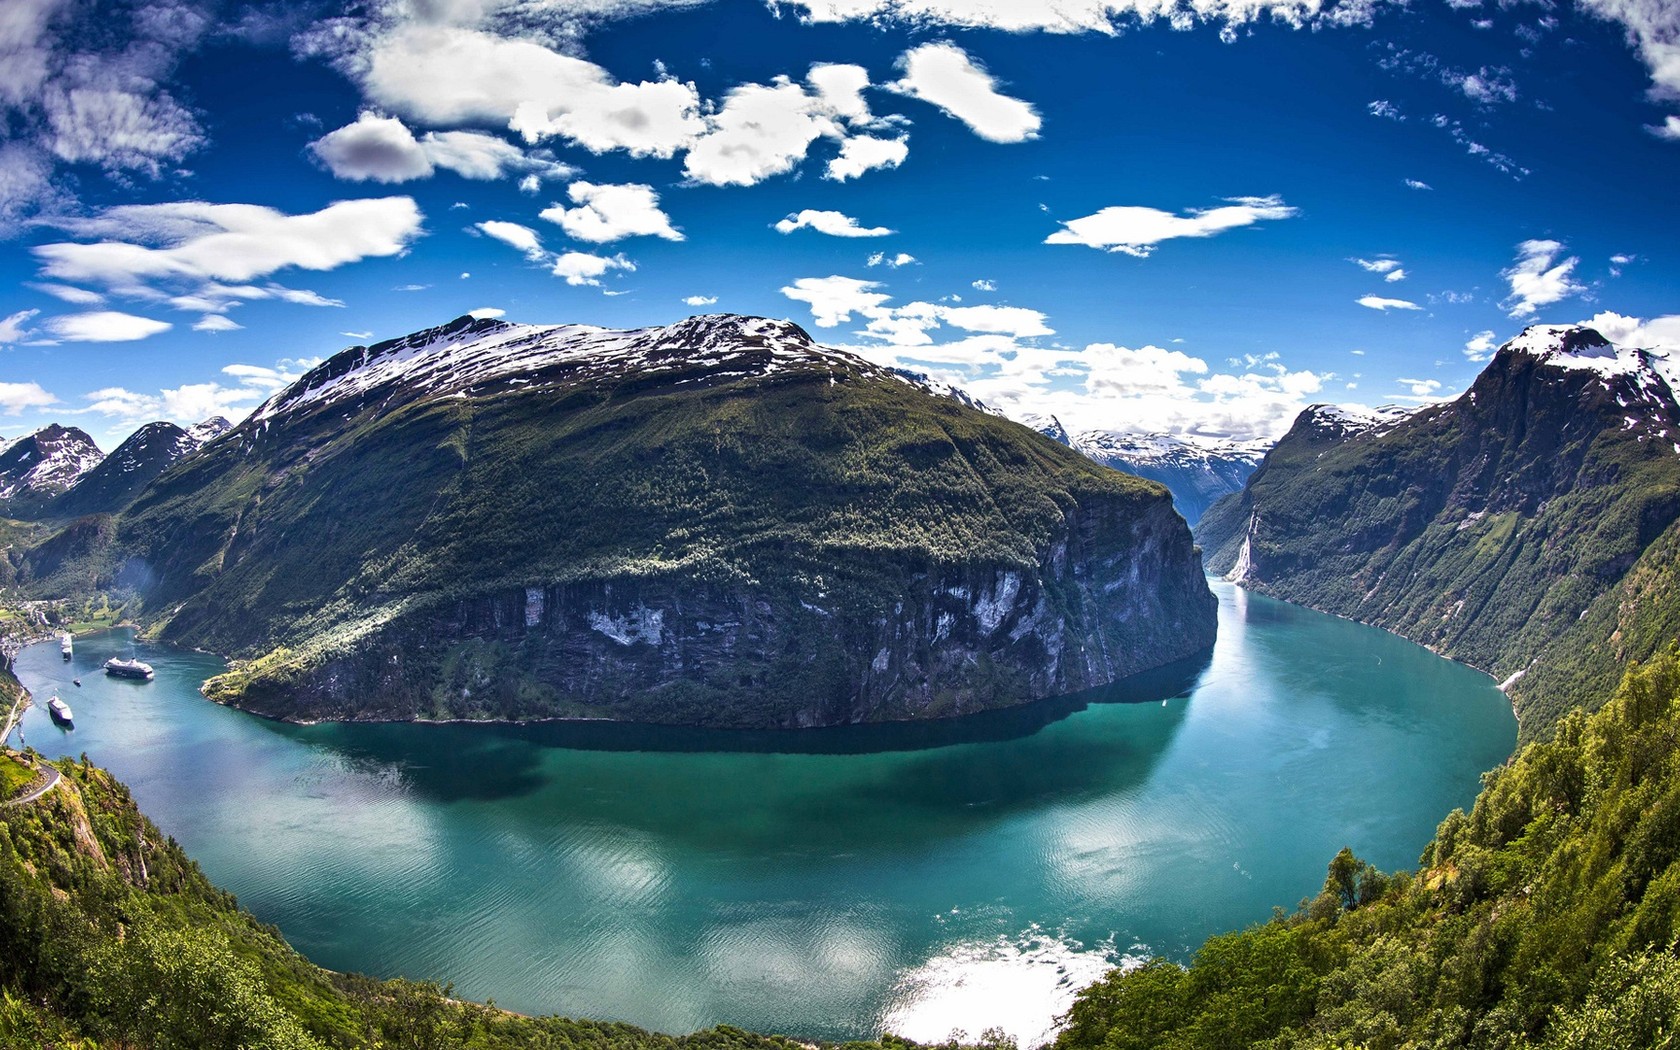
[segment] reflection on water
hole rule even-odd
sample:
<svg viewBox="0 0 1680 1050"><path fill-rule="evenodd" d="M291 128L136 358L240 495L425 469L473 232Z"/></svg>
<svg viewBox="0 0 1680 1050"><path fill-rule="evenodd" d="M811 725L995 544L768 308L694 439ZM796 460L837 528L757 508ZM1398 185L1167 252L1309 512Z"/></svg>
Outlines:
<svg viewBox="0 0 1680 1050"><path fill-rule="evenodd" d="M1031 1040L1064 1005L1069 989L1134 948L1183 957L1210 933L1247 924L1316 890L1329 857L1346 844L1384 868L1410 864L1442 815L1473 798L1479 773L1505 757L1515 737L1509 706L1486 678L1381 632L1219 586L1222 633L1211 655L1105 691L950 723L875 726L797 733L738 733L610 724L293 726L264 721L205 702L195 688L221 665L205 655L138 646L159 673L151 685L105 679L97 665L131 645L121 632L79 639L71 666L48 644L25 650L17 671L38 695L59 687L77 709L77 730L66 733L32 710L25 730L43 752L86 753L130 783L143 807L220 882L317 962L334 968L454 980L460 992L522 1010L621 1019L676 1032L721 1022L828 1039L875 1033L883 1021L930 1038L1004 1024Z"/></svg>

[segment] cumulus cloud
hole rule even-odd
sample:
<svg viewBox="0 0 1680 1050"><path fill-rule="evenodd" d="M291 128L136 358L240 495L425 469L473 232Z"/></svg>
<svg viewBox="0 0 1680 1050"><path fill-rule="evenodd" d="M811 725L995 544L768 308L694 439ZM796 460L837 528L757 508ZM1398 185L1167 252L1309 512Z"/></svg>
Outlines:
<svg viewBox="0 0 1680 1050"><path fill-rule="evenodd" d="M1181 215L1145 206L1112 206L1085 217L1063 222L1063 228L1044 239L1046 244L1075 244L1143 257L1149 256L1163 240L1188 237L1203 238L1265 220L1287 219L1298 214L1297 209L1287 205L1277 196L1228 198L1225 205L1209 209L1190 210Z"/></svg>
<svg viewBox="0 0 1680 1050"><path fill-rule="evenodd" d="M849 322L854 314L865 312L888 301L892 296L876 291L881 286L879 282L865 281L836 275L823 278L807 277L798 279L780 290L786 297L808 303L818 327L834 327L843 322Z"/></svg>
<svg viewBox="0 0 1680 1050"><path fill-rule="evenodd" d="M1356 300L1357 304L1373 310L1384 311L1394 309L1414 311L1422 309L1416 302L1394 298L1387 298L1374 295L1365 295Z"/></svg>
<svg viewBox="0 0 1680 1050"><path fill-rule="evenodd" d="M1680 116L1670 115L1665 118L1663 123L1656 125L1647 125L1647 130L1656 137L1671 141L1680 141Z"/></svg>
<svg viewBox="0 0 1680 1050"><path fill-rule="evenodd" d="M397 183L430 177L440 168L473 180L493 180L521 172L539 189L543 179L567 178L576 170L545 155L528 153L498 137L478 131L428 132L417 138L401 120L363 111L356 122L332 131L310 144L309 149L335 176L346 180Z"/></svg>
<svg viewBox="0 0 1680 1050"><path fill-rule="evenodd" d="M889 85L889 89L933 104L948 115L962 122L983 139L1000 143L1014 143L1036 138L1042 122L1036 110L1027 102L1000 93L994 78L962 49L948 41L921 45L905 53L899 60L902 79Z"/></svg>
<svg viewBox="0 0 1680 1050"><path fill-rule="evenodd" d="M867 72L860 66L827 64L812 66L804 84L780 76L769 84L743 84L729 91L715 111L705 117L705 130L693 141L684 160L684 172L692 181L712 185L751 185L792 170L806 157L813 144L822 138L840 143L841 154L828 164L827 177L843 181L875 168L897 166L908 153L904 138L884 139L855 133L884 125L871 114L861 94L869 82Z"/></svg>
<svg viewBox="0 0 1680 1050"><path fill-rule="evenodd" d="M86 404L76 411L103 415L126 425L164 419L186 426L219 414L237 423L270 395L298 380L306 370L320 363L318 358L280 360L271 365L236 363L224 366L221 371L231 381L226 383L216 380L161 389L154 393L137 392L121 387L108 387L92 391L83 396Z"/></svg>
<svg viewBox="0 0 1680 1050"><path fill-rule="evenodd" d="M1422 404L1441 400L1439 393L1443 385L1440 381L1431 379L1416 379L1400 378L1395 380L1406 389L1407 393L1389 395L1395 401L1418 403Z"/></svg>
<svg viewBox="0 0 1680 1050"><path fill-rule="evenodd" d="M1533 316L1539 308L1580 293L1585 288L1573 280L1571 275L1580 260L1573 256L1559 260L1564 248L1563 243L1548 239L1530 239L1518 245L1518 256L1511 266L1500 273L1509 282L1510 294L1502 304L1513 318L1525 318Z"/></svg>
<svg viewBox="0 0 1680 1050"><path fill-rule="evenodd" d="M554 261L551 271L554 275L563 278L569 286L601 286L600 277L612 270L634 271L636 267L633 262L621 254L609 257L574 251L560 254Z"/></svg>
<svg viewBox="0 0 1680 1050"><path fill-rule="evenodd" d="M885 266L890 269L895 269L916 263L916 258L908 253L899 253L889 256L881 251L870 255L866 261L869 267Z"/></svg>
<svg viewBox="0 0 1680 1050"><path fill-rule="evenodd" d="M444 127L489 123L507 126L531 143L557 136L596 153L623 150L637 156L671 157L701 134L700 100L694 86L668 79L621 84L597 64L555 51L532 40L510 39L469 26L409 22L373 35L353 67L369 100L381 108L427 126Z"/></svg>
<svg viewBox="0 0 1680 1050"><path fill-rule="evenodd" d="M141 340L168 330L174 326L170 323L117 311L95 311L49 318L44 325L55 339L71 342L120 342Z"/></svg>
<svg viewBox="0 0 1680 1050"><path fill-rule="evenodd" d="M885 138L867 135L853 135L842 139L839 154L828 162L825 177L839 181L858 177L871 170L897 168L908 157L908 137Z"/></svg>
<svg viewBox="0 0 1680 1050"><path fill-rule="evenodd" d="M540 213L540 217L557 224L573 239L595 243L607 243L634 236L655 236L675 242L685 239L659 206L659 196L651 186L640 184L608 185L578 181L568 186L568 195L575 206L570 208L556 204Z"/></svg>
<svg viewBox="0 0 1680 1050"><path fill-rule="evenodd" d="M43 408L58 403L58 399L34 382L21 383L0 381L0 410L9 415L21 415L24 411L34 408Z"/></svg>
<svg viewBox="0 0 1680 1050"><path fill-rule="evenodd" d="M1666 315L1646 319L1604 311L1581 323L1596 330L1615 344L1667 352L1670 362L1680 364L1680 314Z"/></svg>
<svg viewBox="0 0 1680 1050"><path fill-rule="evenodd" d="M851 238L888 236L896 231L885 227L864 227L854 218L837 211L805 209L795 214L791 214L774 224L774 228L780 233L788 234L800 229L811 229L830 236Z"/></svg>
<svg viewBox="0 0 1680 1050"><path fill-rule="evenodd" d="M1465 343L1463 353L1470 362L1480 363L1489 360L1497 349L1498 345L1495 334L1492 330L1484 330L1475 334Z"/></svg>
<svg viewBox="0 0 1680 1050"><path fill-rule="evenodd" d="M694 295L686 297L682 300L685 304L691 307L702 307L714 305L718 302L717 296L708 296Z"/></svg>

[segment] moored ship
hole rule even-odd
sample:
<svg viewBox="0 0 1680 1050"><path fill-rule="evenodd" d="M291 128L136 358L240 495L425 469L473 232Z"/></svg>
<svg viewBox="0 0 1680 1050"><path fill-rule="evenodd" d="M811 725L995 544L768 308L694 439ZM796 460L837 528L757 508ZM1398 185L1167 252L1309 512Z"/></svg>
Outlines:
<svg viewBox="0 0 1680 1050"><path fill-rule="evenodd" d="M69 705L56 694L49 699L47 706L53 721L64 726L73 727L73 712Z"/></svg>
<svg viewBox="0 0 1680 1050"><path fill-rule="evenodd" d="M125 660L113 657L104 664L105 673L110 676L149 681L154 677L154 670L152 666L137 659Z"/></svg>

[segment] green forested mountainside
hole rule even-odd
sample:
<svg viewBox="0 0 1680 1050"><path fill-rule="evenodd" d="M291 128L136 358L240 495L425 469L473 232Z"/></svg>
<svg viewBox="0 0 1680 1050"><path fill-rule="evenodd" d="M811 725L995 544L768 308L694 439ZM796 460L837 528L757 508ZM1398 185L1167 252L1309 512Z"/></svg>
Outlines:
<svg viewBox="0 0 1680 1050"><path fill-rule="evenodd" d="M1214 607L1186 530L1162 487L1103 468L1020 426L928 392L850 356L814 348L796 325L728 317L699 318L646 335L640 356L556 358L544 330L470 320L332 358L240 427L162 475L118 518L85 518L21 555L17 574L42 597L98 588L137 597L139 620L158 637L251 660L211 687L215 697L275 716L356 718L600 716L731 725L797 725L962 713L1080 689L1196 652L1213 642ZM446 357L440 346L524 340L531 365L484 380L399 370Z"/></svg>
<svg viewBox="0 0 1680 1050"><path fill-rule="evenodd" d="M1323 890L1293 915L1209 940L1186 968L1162 961L1110 976L1080 994L1055 1050L1180 1050L1448 1047L1563 1050L1669 1048L1680 1033L1680 657L1673 650L1629 671L1613 700L1591 716L1575 710L1560 721L1551 740L1528 745L1511 764L1488 774L1472 811L1449 814L1422 855L1419 871L1383 875L1344 851L1332 861Z"/></svg>
<svg viewBox="0 0 1680 1050"><path fill-rule="evenodd" d="M1542 356L1506 346L1460 399L1422 410L1398 423L1347 434L1314 409L1304 413L1239 495L1222 500L1204 516L1196 532L1211 571L1240 575L1242 582L1265 593L1390 629L1504 680L1523 672L1509 687L1526 740L1545 734L1566 711L1607 697L1628 660L1648 657L1675 640L1680 621L1680 591L1672 587L1673 555L1680 542L1680 413L1667 386L1648 370L1607 375L1589 368L1562 368ZM1577 330L1589 349L1603 341L1595 332Z"/></svg>

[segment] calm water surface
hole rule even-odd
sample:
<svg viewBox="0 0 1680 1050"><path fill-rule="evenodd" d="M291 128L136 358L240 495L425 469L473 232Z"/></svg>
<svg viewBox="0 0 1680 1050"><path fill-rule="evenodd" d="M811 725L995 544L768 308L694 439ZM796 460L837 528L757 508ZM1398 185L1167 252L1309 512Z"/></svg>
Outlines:
<svg viewBox="0 0 1680 1050"><path fill-rule="evenodd" d="M721 1022L812 1037L875 1035L883 1026L924 1039L998 1024L1033 1042L1078 986L1125 957L1151 951L1183 959L1209 934L1249 924L1316 891L1329 858L1345 844L1385 869L1412 864L1442 815L1473 800L1480 772L1504 760L1516 739L1510 707L1486 677L1388 634L1217 584L1221 635L1211 657L1075 700L942 725L758 734L585 724L531 726L279 725L205 702L196 687L222 665L212 656L138 645L123 631L78 638L74 663L63 664L55 641L25 649L16 671L42 702L56 689L75 707L76 729L67 733L36 709L24 721L28 744L50 754L87 754L129 783L143 808L249 909L326 967L454 981L459 993L527 1012L620 1019L675 1033ZM153 684L107 679L97 668L109 656L135 652L158 668Z"/></svg>

